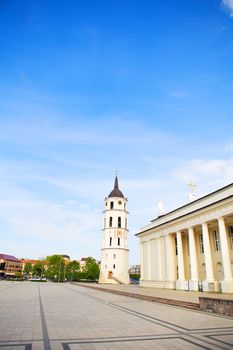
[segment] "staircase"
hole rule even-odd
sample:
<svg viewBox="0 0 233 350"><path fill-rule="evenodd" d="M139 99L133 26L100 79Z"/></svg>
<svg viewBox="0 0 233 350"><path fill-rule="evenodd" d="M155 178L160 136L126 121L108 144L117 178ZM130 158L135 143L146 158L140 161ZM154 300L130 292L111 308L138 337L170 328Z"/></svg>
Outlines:
<svg viewBox="0 0 233 350"><path fill-rule="evenodd" d="M118 283L119 284L125 284L123 282L114 276L112 276L111 279L112 279Z"/></svg>

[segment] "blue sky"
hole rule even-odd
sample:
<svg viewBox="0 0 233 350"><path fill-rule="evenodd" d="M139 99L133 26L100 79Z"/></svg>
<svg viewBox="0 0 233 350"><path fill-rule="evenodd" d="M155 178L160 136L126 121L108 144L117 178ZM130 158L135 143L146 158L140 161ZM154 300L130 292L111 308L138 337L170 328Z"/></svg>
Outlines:
<svg viewBox="0 0 233 350"><path fill-rule="evenodd" d="M130 251L130 264L139 263L139 245L134 233L158 215L157 202L162 199L167 212L186 203L189 190L187 184L192 179L197 185L197 196L201 196L233 181L233 0L184 0L156 1L143 0L69 1L4 1L0 2L0 228L1 240L0 251L20 257L37 258L54 253L62 253L78 259L90 255L100 259L103 200L112 190L116 168L118 172L120 188L129 199Z"/></svg>

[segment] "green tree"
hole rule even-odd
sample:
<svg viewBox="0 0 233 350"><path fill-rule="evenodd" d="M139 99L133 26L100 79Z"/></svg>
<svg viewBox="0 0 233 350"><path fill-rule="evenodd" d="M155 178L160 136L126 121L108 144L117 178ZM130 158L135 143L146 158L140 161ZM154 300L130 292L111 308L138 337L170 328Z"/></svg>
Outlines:
<svg viewBox="0 0 233 350"><path fill-rule="evenodd" d="M46 259L46 266L47 268L45 273L46 277L50 279L51 280L61 282L64 280L65 262L64 258L62 256L58 255L51 255L53 256L48 256Z"/></svg>
<svg viewBox="0 0 233 350"><path fill-rule="evenodd" d="M93 280L98 280L100 271L99 265L94 258L90 257L88 257L86 261L85 269L84 270L85 274L85 278L88 280L95 281Z"/></svg>
<svg viewBox="0 0 233 350"><path fill-rule="evenodd" d="M42 275L44 268L44 264L41 262L37 262L37 263L33 265L32 270L32 275L35 276L42 277Z"/></svg>
<svg viewBox="0 0 233 350"><path fill-rule="evenodd" d="M19 279L19 277L20 279L22 275L21 272L17 272L19 271L15 272L15 278Z"/></svg>
<svg viewBox="0 0 233 350"><path fill-rule="evenodd" d="M74 280L74 276L76 276L79 271L80 267L80 264L76 261L75 260L70 262L69 262L66 267L66 277L69 281L73 281Z"/></svg>
<svg viewBox="0 0 233 350"><path fill-rule="evenodd" d="M30 275L30 274L32 271L32 264L30 262L26 262L24 268L23 272L25 273L23 274L29 275Z"/></svg>

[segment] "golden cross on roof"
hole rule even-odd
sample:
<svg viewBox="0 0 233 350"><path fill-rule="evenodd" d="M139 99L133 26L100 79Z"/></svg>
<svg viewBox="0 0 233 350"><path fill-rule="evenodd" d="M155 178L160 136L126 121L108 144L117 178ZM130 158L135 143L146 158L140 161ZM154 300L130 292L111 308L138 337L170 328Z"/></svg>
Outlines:
<svg viewBox="0 0 233 350"><path fill-rule="evenodd" d="M188 184L189 187L191 192L194 193L195 190L197 186L196 185L191 179L190 182Z"/></svg>

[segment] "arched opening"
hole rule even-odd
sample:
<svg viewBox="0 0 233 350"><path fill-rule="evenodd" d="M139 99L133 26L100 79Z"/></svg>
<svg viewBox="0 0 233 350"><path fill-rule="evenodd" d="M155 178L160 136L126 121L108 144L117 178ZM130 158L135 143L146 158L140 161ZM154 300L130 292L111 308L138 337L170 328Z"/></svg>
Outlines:
<svg viewBox="0 0 233 350"><path fill-rule="evenodd" d="M111 216L109 219L109 227L112 227L112 222L113 220Z"/></svg>

